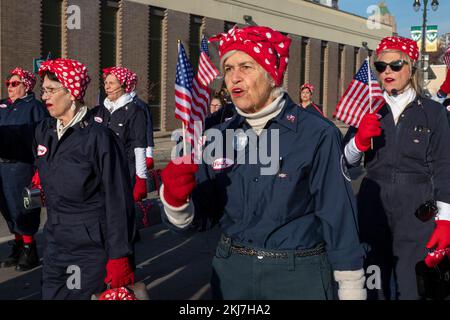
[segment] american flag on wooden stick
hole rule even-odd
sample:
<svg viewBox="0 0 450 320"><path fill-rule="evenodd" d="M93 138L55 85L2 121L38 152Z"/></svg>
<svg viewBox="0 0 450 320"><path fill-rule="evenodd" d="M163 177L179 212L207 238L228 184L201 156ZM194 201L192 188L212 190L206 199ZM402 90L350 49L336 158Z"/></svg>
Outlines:
<svg viewBox="0 0 450 320"><path fill-rule="evenodd" d="M377 112L383 105L385 101L383 97L382 90L369 66L369 61L367 58L362 65L342 97L336 107L335 115L337 119L351 126L358 127L361 118L368 112Z"/></svg>

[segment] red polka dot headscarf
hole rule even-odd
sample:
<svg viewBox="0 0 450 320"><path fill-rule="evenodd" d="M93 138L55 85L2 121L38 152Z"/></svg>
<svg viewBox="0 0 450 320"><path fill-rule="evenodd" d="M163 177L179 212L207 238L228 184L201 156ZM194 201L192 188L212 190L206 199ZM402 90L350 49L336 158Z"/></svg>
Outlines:
<svg viewBox="0 0 450 320"><path fill-rule="evenodd" d="M111 68L107 68L103 69L103 75L104 79L110 74L112 74L118 79L121 84L121 85L125 85L125 92L128 93L132 92L132 91L136 88L138 79L136 74L130 70L124 67L109 67Z"/></svg>
<svg viewBox="0 0 450 320"><path fill-rule="evenodd" d="M59 59L44 61L41 65L39 71L39 75L42 77L46 71L48 71L55 74L55 75L59 81L71 94L73 96L82 103L84 102L83 99L88 85L91 80L87 72L87 68L81 63L75 60L58 58Z"/></svg>
<svg viewBox="0 0 450 320"><path fill-rule="evenodd" d="M376 50L376 54L378 57L382 51L389 50L395 50L400 51L404 53L410 57L412 61L417 61L419 56L419 50L416 42L410 39L401 37L386 37L382 39Z"/></svg>
<svg viewBox="0 0 450 320"><path fill-rule="evenodd" d="M30 72L19 67L16 67L16 68L10 71L10 75L18 75L26 88L27 92L32 91L36 83L36 79L33 73Z"/></svg>
<svg viewBox="0 0 450 320"><path fill-rule="evenodd" d="M282 84L284 73L286 71L289 57L289 48L292 40L279 32L267 27L257 26L250 26L239 29L236 25L226 33L219 34L210 38L209 41L219 41L219 55L221 59L228 51L237 50L242 51L249 55L259 63L274 79L277 86Z"/></svg>
<svg viewBox="0 0 450 320"><path fill-rule="evenodd" d="M311 94L314 92L315 88L312 84L306 83L302 85L300 89L300 91L304 91L302 90L306 88L310 91Z"/></svg>

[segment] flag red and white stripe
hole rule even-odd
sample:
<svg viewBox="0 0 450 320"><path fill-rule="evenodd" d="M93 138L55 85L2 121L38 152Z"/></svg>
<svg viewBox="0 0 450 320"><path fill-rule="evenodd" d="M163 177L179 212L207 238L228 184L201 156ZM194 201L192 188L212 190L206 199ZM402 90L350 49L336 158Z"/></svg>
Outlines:
<svg viewBox="0 0 450 320"><path fill-rule="evenodd" d="M449 71L450 69L450 45L449 43L446 53L444 55L444 61Z"/></svg>
<svg viewBox="0 0 450 320"><path fill-rule="evenodd" d="M196 152L197 150L196 146L201 147L201 142L203 131L203 127L210 101L210 91L208 87L213 80L219 75L219 71L215 67L205 52L203 50L200 55L198 70L192 82L192 98L190 118L186 138Z"/></svg>
<svg viewBox="0 0 450 320"><path fill-rule="evenodd" d="M372 72L370 72L368 60L366 60L357 73L342 97L336 107L335 115L337 119L351 126L358 127L361 118L368 112L377 112L383 105L385 101L384 100L382 90ZM371 80L369 82L369 75Z"/></svg>
<svg viewBox="0 0 450 320"><path fill-rule="evenodd" d="M192 87L193 71L186 54L184 47L180 41L178 47L178 57L176 69L175 92L175 117L183 122L186 127L189 125L191 108L192 102L192 95L191 91Z"/></svg>

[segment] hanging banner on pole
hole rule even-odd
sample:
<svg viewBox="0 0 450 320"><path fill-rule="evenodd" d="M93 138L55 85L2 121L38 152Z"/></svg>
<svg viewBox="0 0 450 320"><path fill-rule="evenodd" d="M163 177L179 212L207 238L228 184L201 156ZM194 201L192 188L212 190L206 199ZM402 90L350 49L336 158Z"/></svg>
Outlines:
<svg viewBox="0 0 450 320"><path fill-rule="evenodd" d="M417 42L418 47L421 48L422 34L422 27L420 26L412 26L411 29L411 39Z"/></svg>
<svg viewBox="0 0 450 320"><path fill-rule="evenodd" d="M436 52L438 49L438 26L436 25L430 25L432 26L427 26L426 35L426 51L429 52Z"/></svg>
<svg viewBox="0 0 450 320"><path fill-rule="evenodd" d="M426 31L426 36L425 51L428 52L436 52L438 49L438 26L436 25L430 25L432 26L427 26ZM422 42L422 27L420 26L412 26L411 29L411 39L417 42L418 47L421 48Z"/></svg>

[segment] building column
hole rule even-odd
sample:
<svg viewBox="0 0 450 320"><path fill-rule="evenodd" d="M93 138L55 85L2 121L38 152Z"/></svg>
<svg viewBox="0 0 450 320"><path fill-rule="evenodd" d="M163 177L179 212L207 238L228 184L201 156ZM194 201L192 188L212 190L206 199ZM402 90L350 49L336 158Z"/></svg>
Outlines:
<svg viewBox="0 0 450 320"><path fill-rule="evenodd" d="M285 86L287 89L288 93L291 98L295 103L299 104L299 90L300 86L301 58L301 38L298 36L290 34L289 36L292 40L291 45L289 51L289 57L288 68L286 72L285 79Z"/></svg>
<svg viewBox="0 0 450 320"><path fill-rule="evenodd" d="M333 42L329 42L325 54L325 59L324 86L324 99L323 108L324 114L327 118L331 119L338 101L338 88L339 84L338 73L338 57L339 51L338 44Z"/></svg>
<svg viewBox="0 0 450 320"><path fill-rule="evenodd" d="M41 40L41 1L31 0L13 1L15 0L2 0L0 3L0 75L3 82L11 70L18 66L33 72L33 59L40 58ZM7 89L2 83L0 93L2 98L7 97ZM35 93L39 92L38 88L39 82L35 88Z"/></svg>
<svg viewBox="0 0 450 320"><path fill-rule="evenodd" d="M100 0L63 0L63 16L67 22L67 7L73 5L77 5L80 9L80 15L81 22L80 29L68 29L65 22L62 26L62 57L77 60L84 64L87 68L91 81L87 88L87 92L85 96L85 104L91 107L97 104L100 82L99 78L100 72Z"/></svg>
<svg viewBox="0 0 450 320"><path fill-rule="evenodd" d="M343 50L342 63L342 68L343 68L342 72L341 91L343 95L351 82L354 76L354 67L355 63L354 56L354 47L349 45L345 45Z"/></svg>
<svg viewBox="0 0 450 320"><path fill-rule="evenodd" d="M119 13L120 17L118 27L120 30L120 37L118 37L117 46L120 51L118 64L131 70L136 73L138 77L137 94L144 101L148 101L148 75L149 67L147 58L149 54L149 6L129 1L121 1Z"/></svg>
<svg viewBox="0 0 450 320"><path fill-rule="evenodd" d="M162 65L163 67L161 79L161 86L162 90L161 94L161 131L172 131L181 127L180 121L174 117L175 107L174 88L176 73L176 68L178 53L177 39L183 43L187 53L189 48L189 22L190 24L189 14L172 10L166 10L165 16L163 22L162 49Z"/></svg>
<svg viewBox="0 0 450 320"><path fill-rule="evenodd" d="M361 65L367 57L368 55L367 50L364 48L359 48L357 56L356 66L356 70L358 70L359 69Z"/></svg>
<svg viewBox="0 0 450 320"><path fill-rule="evenodd" d="M306 72L305 77L305 81L311 84L315 87L314 98L318 102L319 98L323 91L321 87L320 79L321 73L321 67L322 69L320 58L321 60L321 40L315 39L310 39L306 49L306 61L305 66Z"/></svg>

